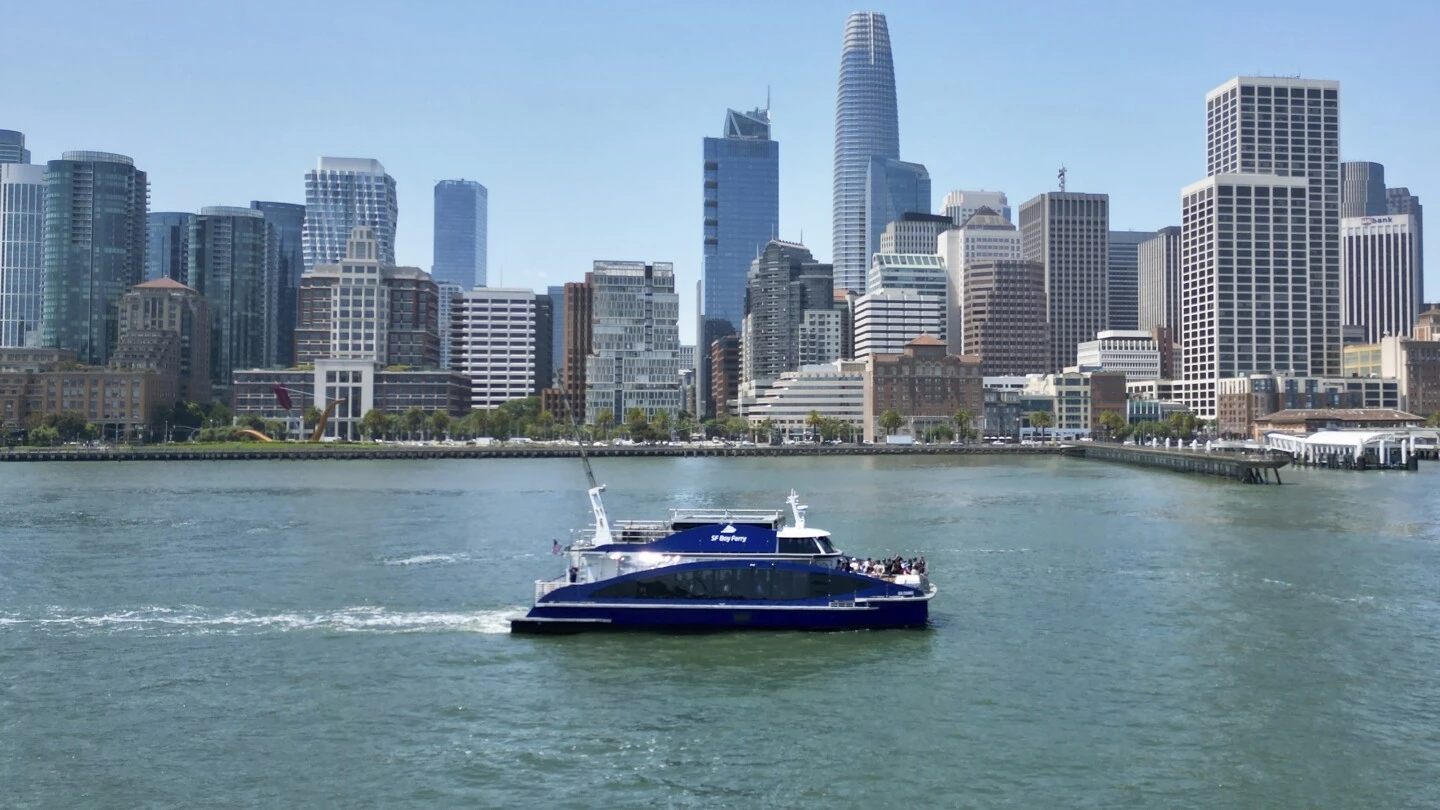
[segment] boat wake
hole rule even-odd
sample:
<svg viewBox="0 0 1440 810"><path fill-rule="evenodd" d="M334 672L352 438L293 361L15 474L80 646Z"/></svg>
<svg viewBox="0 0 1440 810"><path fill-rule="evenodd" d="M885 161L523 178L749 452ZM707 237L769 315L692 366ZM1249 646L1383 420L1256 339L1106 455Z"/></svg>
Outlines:
<svg viewBox="0 0 1440 810"><path fill-rule="evenodd" d="M186 606L181 608L150 607L93 614L80 614L58 611L36 616L0 612L0 632L29 629L42 632L79 635L129 633L148 635L253 635L278 632L371 633L392 634L469 632L487 634L508 633L510 620L524 614L523 607L457 613L391 611L381 607L363 606L316 612L284 612L267 614L250 612L208 613L198 607Z"/></svg>
<svg viewBox="0 0 1440 810"><path fill-rule="evenodd" d="M419 554L403 557L386 558L382 560L383 564L389 566L436 565L447 565L470 560L469 554L446 554L432 553L430 554Z"/></svg>

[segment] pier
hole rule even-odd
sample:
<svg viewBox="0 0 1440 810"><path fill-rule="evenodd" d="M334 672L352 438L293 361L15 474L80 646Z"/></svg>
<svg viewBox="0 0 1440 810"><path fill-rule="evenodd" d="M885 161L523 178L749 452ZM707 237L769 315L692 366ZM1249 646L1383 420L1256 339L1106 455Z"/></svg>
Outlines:
<svg viewBox="0 0 1440 810"><path fill-rule="evenodd" d="M1076 455L1088 459L1118 462L1132 465L1166 469L1174 471L1215 476L1251 484L1281 483L1279 470L1290 462L1290 455L1282 453L1239 453L1157 448L1103 443L1086 443L1068 448Z"/></svg>

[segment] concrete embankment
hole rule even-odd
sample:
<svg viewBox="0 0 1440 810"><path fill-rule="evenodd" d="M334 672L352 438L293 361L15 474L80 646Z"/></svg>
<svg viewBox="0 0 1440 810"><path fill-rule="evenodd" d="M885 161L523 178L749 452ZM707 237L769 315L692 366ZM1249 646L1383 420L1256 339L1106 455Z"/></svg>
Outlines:
<svg viewBox="0 0 1440 810"><path fill-rule="evenodd" d="M527 446L521 447L411 447L364 445L257 445L253 448L153 447L102 449L23 449L0 453L0 462L101 461L334 460L529 458L574 458L580 456L578 447ZM911 445L763 446L707 447L633 446L587 448L590 456L600 458L629 457L763 457L921 455L1045 455L1065 452L1064 447L968 445Z"/></svg>
<svg viewBox="0 0 1440 810"><path fill-rule="evenodd" d="M1153 448L1103 443L1088 443L1076 448L1085 459L1109 461L1181 472L1211 475L1248 483L1280 483L1279 469L1290 462L1289 456L1283 453L1263 455Z"/></svg>

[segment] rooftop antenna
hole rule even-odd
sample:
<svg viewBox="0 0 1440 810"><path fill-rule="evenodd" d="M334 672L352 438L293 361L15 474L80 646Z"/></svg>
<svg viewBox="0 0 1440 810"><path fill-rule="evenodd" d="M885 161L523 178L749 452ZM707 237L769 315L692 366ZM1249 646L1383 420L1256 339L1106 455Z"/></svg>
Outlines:
<svg viewBox="0 0 1440 810"><path fill-rule="evenodd" d="M771 87L767 84L766 110L768 119L768 114L770 110L771 104Z"/></svg>
<svg viewBox="0 0 1440 810"><path fill-rule="evenodd" d="M1063 163L1058 172L1059 191L1063 193L1066 188L1066 178L1067 170Z"/></svg>

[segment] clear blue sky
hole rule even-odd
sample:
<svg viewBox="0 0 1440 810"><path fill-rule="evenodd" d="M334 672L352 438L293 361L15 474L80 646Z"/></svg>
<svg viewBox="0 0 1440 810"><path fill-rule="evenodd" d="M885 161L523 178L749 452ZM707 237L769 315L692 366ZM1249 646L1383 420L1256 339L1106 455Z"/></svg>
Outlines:
<svg viewBox="0 0 1440 810"><path fill-rule="evenodd" d="M694 287L701 261L701 138L719 133L725 109L761 105L770 86L776 138L781 142L781 231L829 259L835 85L844 19L855 3L732 0L727 2L390 3L312 0L85 2L11 3L0 42L0 127L24 131L37 162L76 148L131 154L152 180L151 210L183 210L262 199L303 202L303 175L319 155L376 157L399 182L399 262L430 267L432 183L455 176L479 180L490 189L490 278L493 285L543 286L580 278L595 258L673 261L681 280L683 336L693 334ZM1003 189L1014 205L1053 186L1057 167L1069 167L1069 189L1111 194L1113 228L1151 229L1178 222L1179 188L1204 176L1204 93L1236 74L1294 74L1342 81L1342 159L1382 161L1389 185L1407 185L1431 210L1427 299L1440 300L1440 184L1435 133L1440 130L1440 3L1361 4L1310 0L1178 2L894 2L869 8L887 13L895 54L903 158L928 165L938 202L949 188Z"/></svg>

